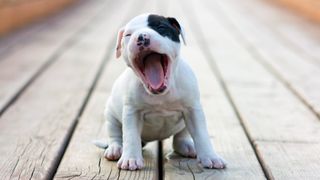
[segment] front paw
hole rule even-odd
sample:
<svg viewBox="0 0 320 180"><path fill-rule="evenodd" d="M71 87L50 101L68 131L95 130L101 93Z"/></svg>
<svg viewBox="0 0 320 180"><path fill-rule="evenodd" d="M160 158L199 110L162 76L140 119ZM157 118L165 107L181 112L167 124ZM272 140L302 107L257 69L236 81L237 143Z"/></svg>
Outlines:
<svg viewBox="0 0 320 180"><path fill-rule="evenodd" d="M135 157L125 156L121 156L120 160L117 163L118 168L126 170L135 170L142 169L144 165L143 158L141 157Z"/></svg>
<svg viewBox="0 0 320 180"><path fill-rule="evenodd" d="M227 163L226 162L224 159L217 155L210 155L208 156L202 156L198 157L198 161L202 164L203 167L213 169L221 169L225 168Z"/></svg>

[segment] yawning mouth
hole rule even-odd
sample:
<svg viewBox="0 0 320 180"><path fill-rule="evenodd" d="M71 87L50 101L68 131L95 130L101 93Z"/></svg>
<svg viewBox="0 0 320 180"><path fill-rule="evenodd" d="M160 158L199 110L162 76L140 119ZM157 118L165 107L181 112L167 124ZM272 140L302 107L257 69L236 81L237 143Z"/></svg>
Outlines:
<svg viewBox="0 0 320 180"><path fill-rule="evenodd" d="M134 60L134 64L140 75L144 83L150 91L154 94L158 94L163 92L167 87L167 81L169 73L168 74L169 61L168 56L164 54L157 53L157 52L150 51L148 52L143 52L139 53L138 57Z"/></svg>

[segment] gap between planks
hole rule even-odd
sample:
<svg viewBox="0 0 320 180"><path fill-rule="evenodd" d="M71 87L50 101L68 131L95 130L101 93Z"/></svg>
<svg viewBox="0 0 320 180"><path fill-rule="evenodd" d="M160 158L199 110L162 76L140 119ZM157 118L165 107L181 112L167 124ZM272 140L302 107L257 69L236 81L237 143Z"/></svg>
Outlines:
<svg viewBox="0 0 320 180"><path fill-rule="evenodd" d="M161 146L161 144L150 143L154 150L158 150L156 153L157 157L152 156L154 160L147 159L146 164L146 169L136 172L124 171L114 168L114 163L106 160L102 157L100 157L99 164L99 171L95 173L95 170L90 168L94 160L93 159L91 163L80 151L73 152L79 148L75 148L88 143L79 141L78 140L82 134L87 134L87 136L90 136L90 132L84 131L83 127L87 119L91 118L89 114L97 113L92 111L92 109L96 110L98 108L92 108L93 104L97 103L97 98L101 99L100 94L101 90L105 94L109 91L102 86L103 82L106 82L107 79L110 84L106 86L111 89L111 84L116 73L120 73L118 68L114 68L110 69L110 66L114 66L116 61L112 61L112 63L107 65L109 69L103 70L103 80L99 78L97 87L95 88L92 96L88 102L83 110L83 115L79 116L79 121L76 126L68 145L66 153L64 153L64 157L61 162L57 173L55 177L57 179L62 179L75 176L78 178L87 178L93 175L93 178L115 178L119 179L124 178L143 178L148 177L153 170L156 175L157 180L161 175L161 170L157 167L155 172L154 169L154 163L158 165L161 161L159 154L160 150L157 146ZM74 161L72 156L84 157L79 165L69 164ZM144 6L138 6L140 10L132 8L127 15L131 17L136 11L140 11ZM89 155L96 156L91 154L92 151L90 147L89 150L84 151ZM115 40L112 40L110 45L114 45ZM90 146L95 149L96 149L90 142ZM92 125L91 129L95 127L97 125ZM146 155L150 158L150 152ZM103 156L100 152L98 156ZM82 171L78 174L77 170ZM110 55L114 54L113 50ZM89 165L89 169L85 168ZM146 3L142 3L143 5L148 4ZM115 37L116 33L113 33ZM108 59L114 59L109 57ZM88 164L86 165L80 165L82 164ZM122 25L126 23L125 21ZM109 170L109 172L105 172Z"/></svg>
<svg viewBox="0 0 320 180"><path fill-rule="evenodd" d="M282 82L272 75L270 75L270 73L268 70L264 71L265 69L265 67L257 62L258 63L254 62L253 58L249 56L244 56L244 58L248 59L248 62L251 61L250 63L254 66L251 67L260 67L257 69L261 70L260 69L264 72L264 77L268 79L275 79L272 81L279 81L278 85L283 86L283 89L285 93L286 91L289 96L288 95L288 100L293 100L293 104L294 103L298 104L294 107L299 107L299 105L303 107L302 109L306 109L306 110L302 112L307 112L303 115L307 115L304 118L310 117L311 118L306 120L310 120L312 121L307 121L306 124L311 125L315 125L314 128L314 129L320 126L317 125L319 125L316 117L313 113L308 110L304 104L299 101L300 100L295 101L297 98L285 87ZM277 175L279 175L277 167L279 167L279 164L272 162L272 160L268 162L269 168L272 168L273 173L277 172L276 174L278 179L279 176ZM290 158L294 157L293 156L289 157L288 156L283 158L280 165L283 168L284 168L285 163L291 163ZM258 151L256 151L266 157L263 157L260 159L264 160L270 160L270 156L269 155L269 159L265 152L268 150L264 149L262 149L266 151L262 154L261 149ZM300 166L298 165L293 167L294 168L296 169L300 168L300 169L304 169L305 165L304 167L303 163L311 164L307 162L309 161L304 162L303 160L305 159L300 159L301 163L302 162L302 165ZM272 136L266 136L269 137L276 138L280 138L280 140L287 140L282 137L280 136L284 135L286 134L284 133L280 133L278 132L279 137ZM229 81L226 81L226 79L225 80L225 82L229 84L227 85L232 87L229 87L228 86L230 92L235 89L231 86L233 85L231 84L236 84ZM253 138L254 138L255 142L257 142L255 139L256 139L255 135L254 129L251 129L251 126L250 129L250 133L252 137ZM315 173L310 172L312 173L308 174L308 173L303 174L299 174L305 177L307 176L310 177L315 176ZM242 107L240 102L240 106L238 103L239 103L238 99L234 99L234 101L237 102L238 107L239 111ZM249 55L247 51L245 51L246 48L241 47L243 48L238 49L242 51L246 54ZM224 72L223 76L229 75L224 73L229 70L226 69L223 69L223 67L219 69L222 70L224 70ZM294 129L296 133L297 132L300 132L299 128L299 127ZM223 66L223 63L221 61L215 60L219 62L219 68L222 63ZM310 165L315 167L318 166L314 163ZM292 135L290 133L290 136L284 138L288 138L291 139ZM290 176L291 173L285 174L286 173L282 173L285 175ZM256 75L259 77L259 73L256 71L252 71L257 73ZM245 117L244 120L248 122L248 118L244 116ZM224 29L226 29L227 28L220 28L222 29L227 32L229 31ZM307 141L312 140L311 135L308 139L309 140ZM246 77L252 80L256 79L254 78ZM232 79L235 80L238 79L233 76L230 76L236 79ZM245 111L240 113L243 114L240 116L243 116ZM255 87L260 84L253 84L256 85L252 87ZM308 132L308 130L304 131L302 130L301 132ZM226 41L232 44L232 40L229 42L230 41ZM212 36L220 40L222 39L220 39L214 36ZM244 124L244 125L248 126L248 123ZM316 154L315 156L314 154L314 158L317 158ZM231 48L237 48L237 46L233 47ZM247 70L250 70L250 66L249 69L244 68ZM290 170L287 170L287 172L290 172L291 168ZM212 26L216 28L218 27L216 26ZM235 94L235 92L232 92L232 94ZM262 147L264 148L268 147L266 146ZM300 158L304 156L302 156L297 157ZM282 169L284 171L286 171L286 169ZM254 147L257 148L262 148L260 147ZM224 40L228 40L228 38L227 38ZM242 68L243 68L246 66L244 65ZM235 96L233 96L233 98L237 97ZM254 116L252 116L256 118L258 117ZM281 126L280 124L280 128L284 126ZM276 143L278 142L274 142L274 145ZM212 40L215 40L213 37ZM238 58L241 60L241 57ZM301 140L299 137L298 140ZM273 144L270 144L271 147ZM238 51L234 51L232 52L236 52ZM218 53L216 52L216 54L220 54ZM238 57L234 57L232 58L236 58ZM220 16L216 17L219 18ZM239 89L236 89L237 90L239 91ZM249 130L249 127L247 127L248 129ZM310 134L305 133L308 135ZM208 4L205 5L208 6ZM214 14L211 15L214 16ZM222 21L224 20L225 21L223 18ZM220 26L223 27L223 26L224 25ZM222 43L221 40L220 43ZM218 58L220 58L219 55ZM228 80L230 80L230 78L229 79L227 79ZM283 154L284 156L286 155L284 154ZM218 11L213 11L216 12ZM243 46L242 43L241 45ZM244 63L246 62L245 60ZM232 64L227 64L230 65ZM246 64L249 65L251 64ZM241 69L241 64L240 67ZM240 78L241 80L241 75ZM247 76L242 76L245 77ZM238 94L239 95L242 93ZM270 110L273 108L269 109ZM210 10L212 10L211 8ZM229 36L231 35L227 35ZM233 37L232 35L231 37ZM238 40L237 38L236 40ZM223 45L222 47L224 47ZM242 55L241 53L240 55ZM215 57L214 55L213 57ZM228 55L227 57L229 57ZM223 56L222 58L224 58ZM240 70L239 72L241 72ZM261 74L263 74L262 72ZM228 76L226 77L228 78ZM244 80L243 78L242 80ZM255 90L257 90L256 88ZM244 96L243 98L245 98ZM298 108L297 110L299 110ZM279 117L278 115L277 117ZM274 125L276 125L275 123ZM283 123L282 125L284 125ZM314 139L316 139L315 137ZM286 164L288 165L290 164ZM297 168L297 166L299 167ZM208 34L208 31L207 32ZM231 39L230 37L229 38ZM218 50L219 52L219 49ZM239 64L238 65L239 67ZM231 69L232 71L232 68ZM277 166L274 166L275 165Z"/></svg>
<svg viewBox="0 0 320 180"><path fill-rule="evenodd" d="M252 1L250 0L245 4L249 11L250 11L256 14L252 17L261 20L272 33L273 35L282 40L283 44L288 47L292 48L292 51L301 53L306 61L310 61L314 65L320 68L320 56L318 52L319 48L319 42L317 41L319 38L319 25L312 22L306 20L295 14L291 14L282 7L277 7L277 5L271 3L266 1ZM259 9L254 8L254 6L262 6L266 11ZM275 20L280 20L276 25ZM292 33L296 34L293 38ZM281 19L278 18L280 15Z"/></svg>
<svg viewBox="0 0 320 180"><path fill-rule="evenodd" d="M257 62L261 64L267 70L277 79L281 81L289 91L307 107L318 119L320 122L320 112L317 111L317 105L313 105L312 102L307 101L311 99L304 97L304 92L299 92L295 86L294 83L290 82L285 76L286 75L281 74L279 70L266 59L269 57L266 57L262 54L260 52L257 48L256 45L251 42L247 38L233 21L234 20L229 18L223 10L224 9L221 4L221 2L215 2L215 4L220 8L215 8L217 14L218 13L223 20L221 21L220 21L228 30L233 32L232 36L240 42L242 42L243 46L247 48L251 53L251 54ZM237 31L232 31L232 29L234 29Z"/></svg>
<svg viewBox="0 0 320 180"><path fill-rule="evenodd" d="M61 57L66 50L76 44L79 39L78 37L85 31L90 24L94 23L97 18L99 18L99 16L103 15L105 7L107 7L108 4L101 8L103 9L98 11L98 13L91 18L81 26L79 30L77 31L66 40L62 43L62 45L55 50L49 58L45 60L44 64L41 65L37 71L33 74L31 76L22 86L22 87L18 89L10 99L6 102L4 102L4 106L0 108L0 119L2 115L12 104L14 104L28 87L44 72L54 63Z"/></svg>
<svg viewBox="0 0 320 180"><path fill-rule="evenodd" d="M227 162L229 159L230 166L225 170L220 170L204 169L199 166L195 159L188 159L177 156L168 156L168 160L165 161L165 178L172 179L200 179L204 178L223 179L265 179L265 176L257 159L253 149L228 101L218 81L206 61L202 51L200 50L198 41L196 39L200 37L198 33L187 32L188 45L183 50L182 54L193 68L199 80L199 84L202 97L201 97L206 115L210 136L210 140L214 139L214 142L217 146L217 151L226 158ZM178 19L186 29L192 31L192 27L200 24L195 24L194 19L189 19L189 12L194 17L194 11L190 11L182 6L178 3L175 3L173 14L175 14ZM226 134L227 131L233 129L234 133ZM165 146L171 144L166 140ZM186 14L182 14L182 12L187 12ZM218 108L219 106L223 106L223 108ZM196 10L196 6L192 6ZM188 19L191 21L187 23Z"/></svg>
<svg viewBox="0 0 320 180"><path fill-rule="evenodd" d="M77 2L76 2L71 5L65 7L59 11L48 16L43 18L41 18L23 27L17 29L12 32L9 33L4 36L0 37L0 61L2 60L11 52L17 47L15 46L19 46L19 48L23 47L28 46L27 40L32 40L32 35L36 34L42 31L46 31L49 25L55 21L59 20L65 16L69 16L74 13L81 7L78 6L84 6L84 3L88 2L85 0L77 0Z"/></svg>
<svg viewBox="0 0 320 180"><path fill-rule="evenodd" d="M46 176L45 177L45 179L50 178L54 175L52 174L56 167L55 166L57 165L57 161L59 161L59 153L61 150L61 146L63 147L63 144L59 144L60 146L56 149L48 149L52 151L58 151L55 154L51 152L51 154L49 152L48 154L53 156L54 157L48 157L50 162L50 158L52 158L50 163L46 162L45 163L43 169L39 168L38 164L34 164L27 159L26 161L32 167L28 167L28 168L32 168L33 165L34 166L32 172L29 174L31 174L30 178L36 178L32 176L35 174ZM11 175L9 173L10 177L14 177L12 175L14 174L18 163L21 164L18 166L27 166L27 164L23 164L19 163L20 157L21 156L27 152L25 151L32 151L33 149L29 150L29 145L31 142L25 146L25 147L23 150L22 155L17 155L19 156L15 166L13 167ZM4 173L1 174L1 176L5 176L9 174L6 174L11 167L5 166L1 166L3 165L1 164L6 162L1 162L0 170L2 171L2 169ZM69 59L72 59L72 57L67 57L67 59L63 59L66 61L61 62L59 61L60 64L58 64L63 66L58 66L58 68L60 68L69 65L68 62ZM29 140L30 138L30 142L32 138L34 138L35 139L31 141L33 141L37 142L40 141L45 138L40 135L33 135L37 137L30 137ZM26 177L27 176L29 172L26 171L29 171L24 169L28 169L26 168L24 168L20 171L19 169L20 175L19 173L19 178L21 174L22 171L23 173L24 174L20 177L22 178ZM32 134L32 135L37 133L37 130L38 128L41 129L41 125L40 127L39 127L36 129L28 130L28 134L25 131L26 134L25 135ZM7 128L5 130L9 132L9 130L8 125L9 125L9 127L13 126L9 121L10 125L5 123L7 122L2 122L1 126L2 125L3 125ZM90 75L88 72L94 68L86 68L89 70L85 71L85 70L80 71L81 69L80 67L79 72L80 73L86 72ZM40 155L42 158L42 155L44 159L43 160L47 160L46 154L43 155L44 152L42 151ZM19 132L18 130L15 136L14 135L15 140L19 139ZM41 82L45 82L44 81L44 77L41 77L40 83L40 89L42 84L43 85L44 85L43 83L41 84ZM92 63L92 65L96 66L97 65L101 65L101 64L99 60L96 64ZM73 122L71 118L70 117L71 122L67 125L71 125L70 127L72 128L72 124ZM96 78L95 73L96 72L92 73L93 77L94 80ZM16 149L16 150L20 148L20 143L18 143ZM4 148L2 152L10 154L8 153L10 152L3 152L7 149L5 148ZM87 84L89 85L88 89L92 88L90 86L91 82ZM23 136L21 139L26 138L24 139L28 139L27 137ZM67 132L62 136L68 136ZM64 139L63 141L62 139L60 143L65 143ZM80 100L82 99L80 96L79 105L82 101ZM53 144L48 144L46 145L50 147ZM50 75L48 76L47 76L45 77L50 79ZM6 116L7 119L6 120L12 116ZM53 72L51 68L49 72ZM13 159L8 159L8 161L11 161ZM35 161L42 161L37 159L36 159ZM90 34L92 37L92 34L88 33L90 37ZM75 70L71 69L71 73L73 71ZM42 171L38 172L40 171L37 169L41 169ZM85 89L81 89L85 91L87 90ZM84 100L86 96L84 94ZM28 97L24 96L25 97L24 100ZM15 117L13 117L13 120L15 120ZM47 136L51 136L53 134L51 134ZM28 108L33 108L31 107L25 107ZM100 13L104 11L99 11ZM51 85L50 83L46 85ZM41 144L40 147L36 147L39 148L41 148ZM41 163L41 167L43 162L43 161ZM37 88L33 87L34 88L33 90ZM19 113L22 113L20 110ZM10 147L6 148L9 149L10 149ZM93 58L96 56L92 56ZM56 117L54 118L58 118L60 117ZM53 129L49 129L49 131L51 130ZM51 142L47 142L45 143L49 143ZM80 62L81 64L81 61L77 61ZM22 124L24 123L19 122ZM102 7L105 8L105 6ZM77 69L77 67L74 68ZM48 75L47 72L46 75ZM57 75L57 74L58 73L54 74ZM80 84L79 87L81 87ZM80 91L82 90L80 89L79 89ZM81 105L80 108L82 108ZM73 109L69 110L72 111L72 110ZM49 127L48 125L47 129ZM36 153L35 157L37 155ZM79 67L81 66L80 64ZM74 71L73 73L75 74ZM30 96L30 91L29 94ZM60 99L61 101L61 96ZM21 114L20 116L22 117ZM77 120L76 118L75 121ZM28 128L23 128L26 129ZM67 127L66 129L68 130ZM31 133L29 132L32 131ZM8 136L10 137L9 134ZM3 142L5 141L0 141ZM57 142L52 142L55 143ZM48 165L48 164L49 164L49 168ZM36 169L36 174L35 172ZM73 48L72 50L74 50ZM79 48L78 50L80 50ZM83 55L85 55L84 53ZM98 59L100 60L100 58ZM99 69L98 67L97 69ZM42 79L43 81L41 81ZM34 98L33 100L35 100ZM24 102L26 101L22 101ZM12 112L11 110L10 112ZM20 118L19 120L21 120ZM31 124L30 126L32 126ZM14 141L13 143L15 143ZM7 158L9 158L8 156ZM9 163L8 165L10 165ZM65 62L67 63L64 63ZM51 79L52 81L52 78ZM39 83L38 84L39 86ZM20 104L21 106L21 103ZM40 112L41 114L41 111ZM75 113L76 115L76 112ZM47 117L46 118L47 120ZM23 143L22 144L23 146Z"/></svg>
<svg viewBox="0 0 320 180"><path fill-rule="evenodd" d="M116 41L115 37L114 39L112 39L111 43L109 43L107 48L106 49L106 53L103 57L103 59L97 72L93 81L85 98L81 104L82 104L79 111L76 116L71 125L68 131L60 151L60 155L57 159L55 163L53 172L49 177L49 179L53 179L65 152L68 147L69 143L76 128L79 121L79 119L83 113L94 90L95 90L97 83L99 80L105 68L107 63L111 56L113 49L114 43L112 43Z"/></svg>
<svg viewBox="0 0 320 180"><path fill-rule="evenodd" d="M258 160L266 178L269 179L274 179L271 172L264 163L261 156L260 157L259 153L254 144L254 140L253 139L250 135L249 131L244 124L243 120L240 115L239 111L236 106L231 96L228 88L225 83L221 73L213 57L209 48L208 43L201 28L200 24L198 24L199 20L198 21L197 16L189 16L190 21L191 21L195 24L191 30L191 31L195 32L193 33L198 35L197 42L201 48L200 48L202 51L210 67L217 78L219 83L222 88L225 95L236 115L237 119L238 119L245 134L248 139L257 159ZM183 3L183 7L189 11L187 12L193 12L190 14L196 14L193 9L192 9L188 3Z"/></svg>

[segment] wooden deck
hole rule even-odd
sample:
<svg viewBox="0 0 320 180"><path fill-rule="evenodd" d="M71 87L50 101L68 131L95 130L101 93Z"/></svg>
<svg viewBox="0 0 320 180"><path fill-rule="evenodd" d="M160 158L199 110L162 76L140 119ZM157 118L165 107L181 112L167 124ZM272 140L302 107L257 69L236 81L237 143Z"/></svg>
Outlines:
<svg viewBox="0 0 320 180"><path fill-rule="evenodd" d="M77 4L42 22L37 23L0 40L0 179L173 179L286 179L320 179L320 25L313 24L266 0L252 0L194 1L188 0L181 2L174 0L150 1L145 0L129 1L96 0L92 1L80 0ZM114 50L116 33L121 26L134 16L144 12L152 12L177 17L186 30L187 46L182 46L182 53L193 67L199 81L202 101L207 119L211 138L217 150L228 162L228 168L224 170L210 170L201 168L194 159L186 159L172 153L170 140L148 144L144 151L145 166L144 170L131 172L117 169L115 162L110 162L103 158L103 151L92 145L91 140L104 138L102 111L114 81L125 67L121 60L115 60Z"/></svg>

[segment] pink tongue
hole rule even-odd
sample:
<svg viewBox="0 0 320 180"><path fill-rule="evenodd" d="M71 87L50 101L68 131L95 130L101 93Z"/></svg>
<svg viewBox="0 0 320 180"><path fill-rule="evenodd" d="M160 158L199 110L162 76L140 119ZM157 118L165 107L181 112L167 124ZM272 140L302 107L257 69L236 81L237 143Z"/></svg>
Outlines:
<svg viewBox="0 0 320 180"><path fill-rule="evenodd" d="M161 87L164 81L164 74L161 62L161 55L159 54L150 54L152 55L147 56L144 62L145 67L144 71L146 79L151 87L153 89L157 89Z"/></svg>

